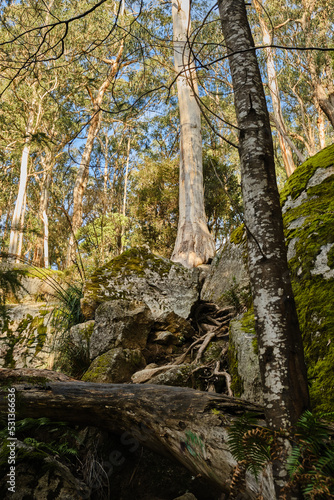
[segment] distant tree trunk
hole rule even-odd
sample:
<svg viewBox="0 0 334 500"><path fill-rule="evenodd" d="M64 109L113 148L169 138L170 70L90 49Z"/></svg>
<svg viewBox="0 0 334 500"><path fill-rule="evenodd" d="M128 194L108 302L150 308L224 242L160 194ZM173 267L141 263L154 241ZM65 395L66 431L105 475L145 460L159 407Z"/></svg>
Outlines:
<svg viewBox="0 0 334 500"><path fill-rule="evenodd" d="M317 70L316 55L309 53L308 56L308 61L311 77L311 81L315 98L318 101L319 105L323 112L327 117L332 126L334 127L334 89L333 78L332 61L331 57L326 54L324 56L327 60L326 68L327 80L327 85L324 85L320 78ZM298 20L301 24L305 36L306 44L308 45L312 45L312 37L309 28L311 21L311 16L317 4L317 0L302 0L303 12L302 18ZM328 24L327 28L331 31L332 25ZM328 20L330 24L330 19L328 19Z"/></svg>
<svg viewBox="0 0 334 500"><path fill-rule="evenodd" d="M67 266L75 261L76 245L75 235L82 223L83 209L83 199L89 176L89 167L91 155L95 139L99 132L101 124L102 114L101 107L103 98L118 70L120 65L120 61L123 53L124 41L122 41L115 60L105 60L111 67L108 76L98 90L96 97L93 97L89 90L90 96L93 102L93 114L89 123L87 139L76 178L73 194L73 213L71 225L71 232L68 246L67 259Z"/></svg>
<svg viewBox="0 0 334 500"><path fill-rule="evenodd" d="M288 134L282 112L279 87L278 84L274 58L274 51L270 46L272 43L272 36L263 17L262 3L258 0L254 0L254 5L257 12L263 39L263 44L269 46L264 50L266 51L268 84L272 102L274 115L278 130L278 136L285 169L288 177L293 173L296 167L293 159L292 150L289 143ZM305 161L304 156L299 152L298 157L301 162Z"/></svg>
<svg viewBox="0 0 334 500"><path fill-rule="evenodd" d="M22 252L23 244L23 233L24 223L26 208L27 202L26 204L27 196L26 192L25 191L24 198L24 199L22 207L20 222L19 236L18 241L17 256L16 263L19 263Z"/></svg>
<svg viewBox="0 0 334 500"><path fill-rule="evenodd" d="M248 21L244 0L219 0L218 4L222 23L222 28L229 57L238 125L240 129L239 136L239 151L241 166L241 177L245 223L247 230L248 262L254 305L262 385L266 418L269 425L274 429L287 428L296 424L303 411L309 407L307 376L303 352L303 346L288 268L279 196L276 181L273 147L269 118L261 77L254 47L254 43ZM288 480L284 462L275 463L274 472L277 498L281 498L281 489Z"/></svg>
<svg viewBox="0 0 334 500"><path fill-rule="evenodd" d="M32 110L29 113L25 134L25 142L21 158L19 185L18 195L16 201L11 226L9 249L9 254L19 257L19 244L21 228L22 213L24 205L28 175L28 165L30 149L30 144L32 129L33 128L34 114Z"/></svg>
<svg viewBox="0 0 334 500"><path fill-rule="evenodd" d="M318 99L314 99L315 103L315 106L317 110L318 115L317 122L318 133L319 137L320 147L322 149L326 147L326 140L325 123L324 114L317 100Z"/></svg>
<svg viewBox="0 0 334 500"><path fill-rule="evenodd" d="M43 169L43 177L41 183L41 194L38 213L38 217L41 224L42 230L38 236L35 246L33 260L34 265L42 267L49 267L48 231L48 217L47 213L48 207L49 191L54 160L50 151L46 149L45 156L41 155L41 165Z"/></svg>
<svg viewBox="0 0 334 500"><path fill-rule="evenodd" d="M27 384L21 385L25 370L9 370L10 373L16 372L20 379L16 388L17 400L21 401L17 408L17 418L39 418L43 416L84 426L88 425L115 432L121 433L121 440L136 449L140 443L158 453L173 457L196 475L199 474L219 486L224 492L228 493L235 465L227 444L228 426L246 412L252 412L261 419L263 414L260 406L219 394L199 391L187 388L162 386L145 384L102 384L71 381L65 382L48 382L43 384L37 381L37 386L28 388ZM255 500L261 491L263 500L273 500L273 486L271 476L262 474L257 482L249 474L243 486L243 500ZM0 416L7 419L8 409L8 384L15 385L11 377L4 379L5 388L0 391ZM27 375L31 386L32 375L28 369ZM0 370L0 378L4 376L7 370ZM40 374L44 379L48 377L43 370ZM57 377L62 374L53 374Z"/></svg>
<svg viewBox="0 0 334 500"><path fill-rule="evenodd" d="M180 263L189 268L194 267L206 262L215 255L215 249L214 240L208 229L204 205L204 196L202 162L202 150L201 119L200 110L194 94L197 90L195 68L187 41L190 30L190 0L172 0L173 31L174 49L174 64L177 75L177 83L180 117L180 166L179 189L179 216L177 237L171 260Z"/></svg>
<svg viewBox="0 0 334 500"><path fill-rule="evenodd" d="M125 218L126 214L127 193L128 175L129 169L130 153L131 137L129 136L128 140L127 149L127 153L126 168L124 178L124 186L123 199L123 203L122 212L123 218ZM122 223L121 232L121 254L124 250L123 240L124 236L124 229L125 219L123 219Z"/></svg>

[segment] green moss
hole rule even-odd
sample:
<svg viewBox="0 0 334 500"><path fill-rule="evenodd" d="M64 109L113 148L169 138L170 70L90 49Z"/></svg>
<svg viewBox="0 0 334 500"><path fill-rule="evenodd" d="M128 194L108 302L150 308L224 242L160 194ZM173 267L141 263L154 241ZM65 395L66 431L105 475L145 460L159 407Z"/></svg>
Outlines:
<svg viewBox="0 0 334 500"><path fill-rule="evenodd" d="M133 275L144 278L149 271L157 273L161 277L167 277L172 267L173 267L181 273L188 272L181 265L173 263L166 259L156 256L144 248L132 248L123 253L95 271L85 285L85 301L89 307L95 308L101 303L107 300L127 299L129 297L131 290L127 291L122 288L125 277Z"/></svg>
<svg viewBox="0 0 334 500"><path fill-rule="evenodd" d="M285 185L285 187L281 194L281 203L284 204L290 194L293 200L298 197L306 187L310 179L318 168L325 168L334 165L334 144L324 149L314 156L310 158L300 166L297 169L294 173L288 180Z"/></svg>
<svg viewBox="0 0 334 500"><path fill-rule="evenodd" d="M334 405L333 373L334 361L333 350L331 342L334 332L334 279L326 279L321 275L312 275L317 257L325 245L334 243L334 201L333 197L334 189L334 175L330 175L319 184L307 190L308 197L303 203L296 207L288 210L283 216L287 244L294 238L294 257L290 259L289 264L301 331L303 336L305 355L309 377L311 401L315 411L334 411ZM282 197L283 203L289 195L294 199L300 195L315 172L319 168L330 168L334 163L334 144L311 158L297 169L287 182ZM334 268L334 244L328 254L327 261L329 267ZM291 224L300 218L300 227L290 229Z"/></svg>
<svg viewBox="0 0 334 500"><path fill-rule="evenodd" d="M203 357L205 363L208 363L212 361L216 361L220 359L222 351L226 344L226 342L224 341L217 341L215 342L210 342L205 352Z"/></svg>
<svg viewBox="0 0 334 500"><path fill-rule="evenodd" d="M246 242L246 233L244 224L241 224L238 228L233 231L230 237L230 241L236 245L245 244Z"/></svg>
<svg viewBox="0 0 334 500"><path fill-rule="evenodd" d="M327 262L328 266L332 269L334 269L334 244L331 249L329 251L327 255Z"/></svg>
<svg viewBox="0 0 334 500"><path fill-rule="evenodd" d="M243 330L249 334L252 334L253 336L252 344L253 348L255 354L258 355L258 343L255 329L255 325L254 312L253 306L251 306L243 315L241 321L241 325Z"/></svg>

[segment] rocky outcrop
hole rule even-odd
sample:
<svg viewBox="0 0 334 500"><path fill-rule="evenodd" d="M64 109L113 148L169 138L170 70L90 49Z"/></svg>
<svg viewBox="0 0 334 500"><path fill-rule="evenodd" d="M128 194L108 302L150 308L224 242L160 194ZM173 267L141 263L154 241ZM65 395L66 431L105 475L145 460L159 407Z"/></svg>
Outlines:
<svg viewBox="0 0 334 500"><path fill-rule="evenodd" d="M86 283L84 289L84 297L82 301L82 311L87 319L93 319L98 306L103 303L121 299L134 300L143 302L150 308L154 321L164 313L173 312L183 318L188 318L194 303L198 300L199 290L199 271L195 269L186 269L182 265L174 263L164 258L156 256L144 248L133 248L113 259L107 264L97 269L93 275Z"/></svg>
<svg viewBox="0 0 334 500"><path fill-rule="evenodd" d="M21 304L10 305L6 306L7 317L7 321L2 322L0 337L0 367L17 368L51 368L52 360L50 356L52 351L52 333L51 317L53 308L44 303L37 303L33 304Z"/></svg>
<svg viewBox="0 0 334 500"><path fill-rule="evenodd" d="M334 344L333 340L334 324L334 208L334 145L326 148L300 166L288 180L281 195L283 216L288 255L299 319L304 341L305 354L310 384L310 393L313 406L319 411L328 412L333 410L334 377L333 373L334 359Z"/></svg>

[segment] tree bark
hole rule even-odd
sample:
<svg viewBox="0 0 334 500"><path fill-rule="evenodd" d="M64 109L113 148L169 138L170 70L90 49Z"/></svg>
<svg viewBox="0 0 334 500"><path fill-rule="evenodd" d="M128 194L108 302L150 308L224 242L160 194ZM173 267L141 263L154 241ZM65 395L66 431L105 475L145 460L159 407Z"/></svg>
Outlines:
<svg viewBox="0 0 334 500"><path fill-rule="evenodd" d="M222 491L228 492L235 464L226 443L228 426L240 416L250 411L262 418L263 414L261 407L244 401L213 393L203 392L186 388L130 384L91 384L77 381L41 383L36 387L21 383L25 370L20 370L21 381L16 385L10 377L17 370L9 370L12 374L7 375L4 381L5 388L0 391L0 415L6 416L8 409L7 395L9 382L16 389L17 405L17 418L38 418L43 416L84 426L88 425L114 432L122 433L123 439L134 444L138 442L158 453L172 456L195 474L199 474L221 487ZM273 487L270 477L262 476L258 483L248 474L242 499L255 499L258 493L262 492L264 500L272 500ZM6 370L0 370L0 375ZM31 372L28 376L31 382Z"/></svg>
<svg viewBox="0 0 334 500"><path fill-rule="evenodd" d="M289 273L284 239L282 217L276 180L273 148L269 117L252 35L248 22L244 0L218 0L223 33L228 53L234 92L235 107L239 129L239 151L241 166L241 177L245 223L247 231L248 261L254 307L265 412L267 423L274 429L287 429L296 424L300 416L309 406L309 400L306 369L304 360L303 347ZM282 488L289 478L283 464L278 464L274 467L276 495L280 498Z"/></svg>
<svg viewBox="0 0 334 500"><path fill-rule="evenodd" d="M194 267L206 262L215 255L215 249L214 240L208 229L204 203L202 155L201 118L199 107L194 94L197 90L195 68L189 48L188 39L190 31L190 0L172 0L174 56L174 63L176 72L180 118L180 164L179 187L179 216L177 236L171 260L180 263L189 268Z"/></svg>

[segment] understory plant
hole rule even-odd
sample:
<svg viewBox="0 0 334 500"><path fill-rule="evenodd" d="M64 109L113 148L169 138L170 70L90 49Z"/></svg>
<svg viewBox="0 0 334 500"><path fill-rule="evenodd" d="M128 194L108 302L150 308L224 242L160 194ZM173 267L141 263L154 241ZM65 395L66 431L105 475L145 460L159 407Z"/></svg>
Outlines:
<svg viewBox="0 0 334 500"><path fill-rule="evenodd" d="M89 338L81 343L74 340L70 332L71 328L76 325L84 322L85 318L82 313L80 305L80 301L83 296L83 283L64 286L58 284L54 294L57 304L54 308L52 314L52 325L56 331L54 346L56 354L54 368L77 378L80 378L88 368L90 363L89 352Z"/></svg>
<svg viewBox="0 0 334 500"><path fill-rule="evenodd" d="M312 500L326 500L334 498L334 443L332 439L334 432L329 423L322 419L334 419L334 413L316 416L307 409L299 419L296 432L288 436L293 446L287 461L287 468L290 479L286 487L286 491L299 487L305 499ZM267 465L280 457L281 439L287 437L285 432L274 431L258 425L256 418L250 414L246 414L239 419L230 427L228 442L230 451L237 462L230 487L231 491L229 498L233 499L244 481L247 470L257 479Z"/></svg>

